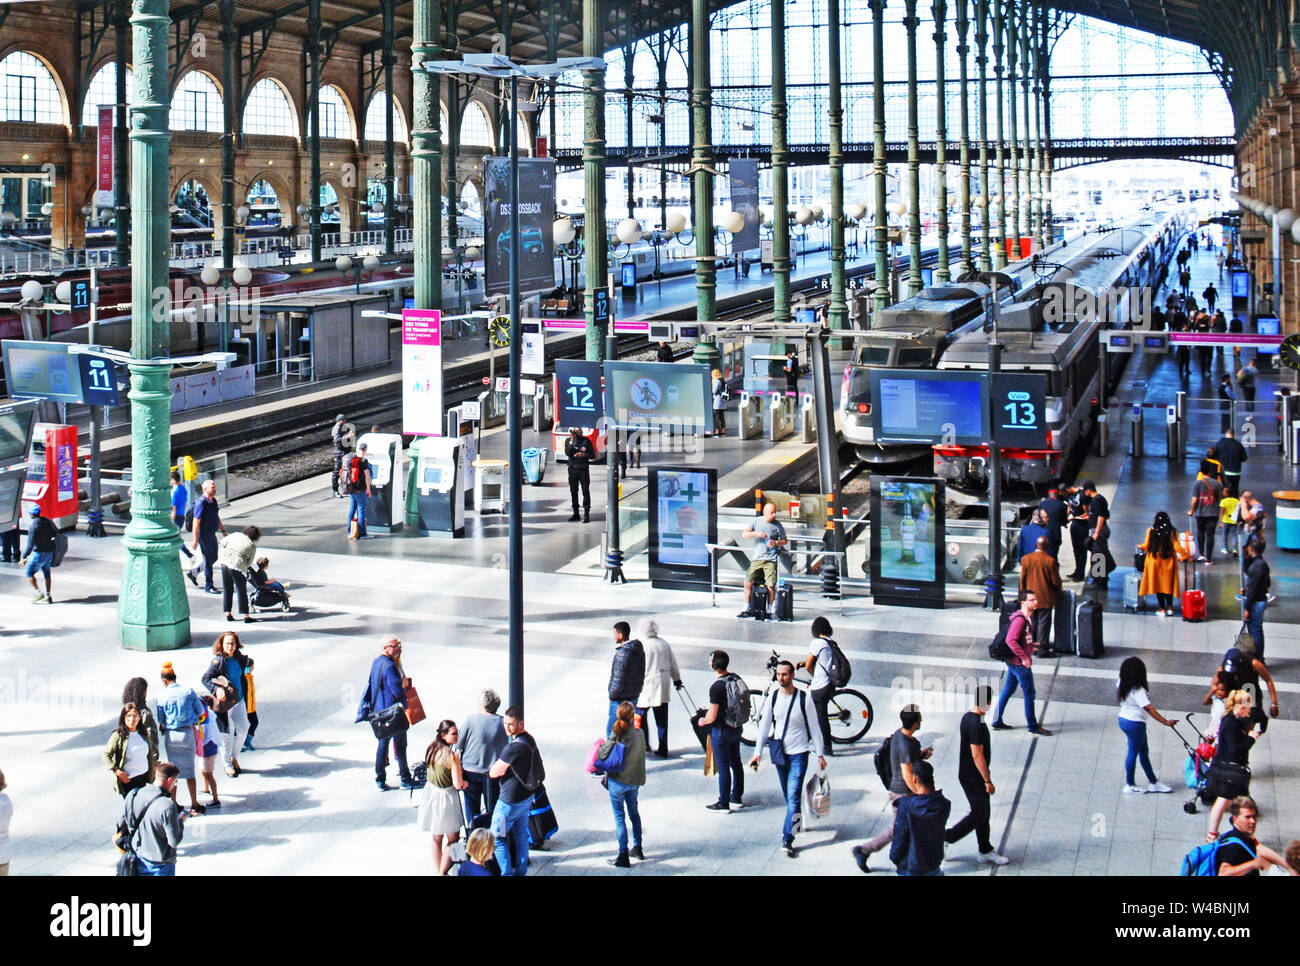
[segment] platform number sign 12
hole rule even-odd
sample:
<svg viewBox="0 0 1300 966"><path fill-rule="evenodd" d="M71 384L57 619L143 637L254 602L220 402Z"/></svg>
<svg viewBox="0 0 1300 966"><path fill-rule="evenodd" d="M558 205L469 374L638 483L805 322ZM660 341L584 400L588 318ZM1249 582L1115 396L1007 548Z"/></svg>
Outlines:
<svg viewBox="0 0 1300 966"><path fill-rule="evenodd" d="M571 360L559 360L556 364L557 393L556 398L556 411L557 424L564 429L574 427L595 428L599 419L604 415L602 363L598 362Z"/></svg>
<svg viewBox="0 0 1300 966"><path fill-rule="evenodd" d="M1000 373L993 374L990 396L994 440L1002 447L1037 449L1050 448L1045 407L1046 401L1046 376L1041 373Z"/></svg>

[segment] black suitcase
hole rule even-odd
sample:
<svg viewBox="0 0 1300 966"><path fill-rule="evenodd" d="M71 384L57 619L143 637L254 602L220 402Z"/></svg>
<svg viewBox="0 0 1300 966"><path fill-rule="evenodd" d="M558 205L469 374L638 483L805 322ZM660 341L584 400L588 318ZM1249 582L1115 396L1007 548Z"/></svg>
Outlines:
<svg viewBox="0 0 1300 966"><path fill-rule="evenodd" d="M1104 657L1103 626L1102 607L1098 602L1089 600L1079 605L1077 612L1076 640L1078 656L1095 659Z"/></svg>
<svg viewBox="0 0 1300 966"><path fill-rule="evenodd" d="M701 727L699 722L707 712L703 709L697 709L693 701L683 687L677 692L686 708L693 730L703 750L707 750L707 744L710 736L711 726Z"/></svg>
<svg viewBox="0 0 1300 966"><path fill-rule="evenodd" d="M1076 610L1075 593L1070 590L1063 590L1058 599L1054 613L1054 650L1065 653L1076 653L1076 637L1075 616Z"/></svg>
<svg viewBox="0 0 1300 966"><path fill-rule="evenodd" d="M752 588L748 615L757 620L767 620L771 617L768 612L769 599L766 584L759 583Z"/></svg>
<svg viewBox="0 0 1300 966"><path fill-rule="evenodd" d="M787 583L779 586L775 594L774 616L779 621L789 622L794 620L793 599L793 588Z"/></svg>
<svg viewBox="0 0 1300 966"><path fill-rule="evenodd" d="M530 849L539 849L544 848L546 842L558 829L558 823L544 787L541 787L534 796L528 820L529 842Z"/></svg>

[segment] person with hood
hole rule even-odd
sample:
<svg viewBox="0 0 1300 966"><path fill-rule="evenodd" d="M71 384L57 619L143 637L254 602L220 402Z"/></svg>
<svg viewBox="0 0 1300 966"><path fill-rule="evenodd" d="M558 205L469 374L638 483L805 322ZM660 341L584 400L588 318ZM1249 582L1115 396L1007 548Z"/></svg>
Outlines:
<svg viewBox="0 0 1300 966"><path fill-rule="evenodd" d="M649 736L648 715L653 708L656 723L657 743L653 753L658 758L668 758L669 684L678 689L682 687L680 671L670 645L660 637L656 621L647 617L641 622L642 642L645 658L644 682L636 703L649 751Z"/></svg>
<svg viewBox="0 0 1300 966"><path fill-rule="evenodd" d="M609 701L608 716L605 733L609 734L613 728L619 704L624 701L636 702L641 694L646 675L646 654L641 641L630 638L630 625L623 620L614 624L614 637L616 645L607 692Z"/></svg>
<svg viewBox="0 0 1300 966"><path fill-rule="evenodd" d="M945 832L946 823L951 811L951 804L941 792L935 789L933 766L924 760L914 767L914 779L920 790L915 794L903 797L898 801L890 858L900 876L942 876L941 866L944 856Z"/></svg>
<svg viewBox="0 0 1300 966"><path fill-rule="evenodd" d="M1173 616L1172 604L1180 595L1177 561L1190 559L1167 512L1159 511L1138 549L1146 553L1139 588L1139 596L1155 595L1157 599L1157 614L1161 616Z"/></svg>

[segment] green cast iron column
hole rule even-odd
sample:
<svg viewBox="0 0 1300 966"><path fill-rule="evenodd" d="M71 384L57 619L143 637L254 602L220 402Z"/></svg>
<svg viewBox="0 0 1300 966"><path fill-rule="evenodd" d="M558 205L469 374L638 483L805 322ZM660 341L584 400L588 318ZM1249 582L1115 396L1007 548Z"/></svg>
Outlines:
<svg viewBox="0 0 1300 966"><path fill-rule="evenodd" d="M948 233L949 227L947 179L947 119L945 59L946 32L945 27L947 10L945 0L936 0L932 5L932 14L935 25L936 65L937 106L936 121L936 193L938 204L938 263L935 278L940 282L950 281Z"/></svg>
<svg viewBox="0 0 1300 966"><path fill-rule="evenodd" d="M1010 208L1007 219L1009 235L1013 240L1012 250L1017 253L1012 260L1019 260L1020 244L1021 172L1018 133L1018 112L1016 82L1016 74L1018 50L1016 11L1014 0L1006 0L1004 27L1006 31L1007 45L1007 86L1009 117L1009 163L1011 178Z"/></svg>
<svg viewBox="0 0 1300 966"><path fill-rule="evenodd" d="M449 246L457 252L462 251L458 218L461 186L458 179L458 163L461 119L459 82L454 75L446 75L446 101L448 105L448 121L445 183L447 196L447 235ZM462 306L458 303L456 312L462 311Z"/></svg>
<svg viewBox="0 0 1300 966"><path fill-rule="evenodd" d="M976 0L976 33L979 103L979 159L980 171L981 247L979 261L979 271L986 272L992 271L991 252L991 228L990 223L991 201L990 170L988 144L988 122L987 57L989 0Z"/></svg>
<svg viewBox="0 0 1300 966"><path fill-rule="evenodd" d="M116 105L114 143L113 176L114 180L113 203L115 214L116 237L115 248L117 267L125 267L129 264L130 248L128 231L129 223L129 141L127 84L129 79L130 7L129 0L119 0L114 14L116 79L115 84ZM198 329L200 341L203 331L201 322Z"/></svg>
<svg viewBox="0 0 1300 966"><path fill-rule="evenodd" d="M968 0L957 0L956 28L958 35L957 53L960 59L960 120L961 134L960 157L962 257L962 276L971 273L974 269L972 258L971 229L971 175L968 58L969 51L968 38L969 31Z"/></svg>
<svg viewBox="0 0 1300 966"><path fill-rule="evenodd" d="M907 131L908 149L909 263L908 294L913 297L922 290L921 263L921 244L919 134L917 64L917 32L920 19L916 16L917 0L905 0L905 15L904 22L907 38L907 100L908 126Z"/></svg>
<svg viewBox="0 0 1300 966"><path fill-rule="evenodd" d="M604 73L602 69L584 71L584 223L585 277L584 300L586 324L585 350L587 360L599 361L605 358L605 330L595 322L594 292L607 285L607 267L608 245L606 222L604 102L605 96ZM583 56L603 58L605 7L603 0L583 0Z"/></svg>
<svg viewBox="0 0 1300 966"><path fill-rule="evenodd" d="M1007 254L1006 247L1008 235L1007 212L1007 199L1004 112L1005 107L1003 54L1004 50L1004 25L1003 4L1010 0L992 0L993 12L993 43L995 67L996 135L996 166L997 170L999 229L997 250L994 259L995 267L999 270L1007 265Z"/></svg>
<svg viewBox="0 0 1300 966"><path fill-rule="evenodd" d="M1035 191L1034 178L1034 160L1032 130L1033 113L1031 109L1030 90L1030 38L1029 27L1032 8L1026 7L1021 13L1020 21L1021 53L1021 84L1024 131L1023 153L1025 178L1024 203L1021 234L1026 237L1036 234L1034 226Z"/></svg>
<svg viewBox="0 0 1300 966"><path fill-rule="evenodd" d="M384 254L392 255L395 251L394 217L396 213L395 190L396 184L394 130L394 117L396 109L396 93L394 83L395 49L394 0L382 0L384 52L382 63L386 97L385 125L384 220Z"/></svg>
<svg viewBox="0 0 1300 966"><path fill-rule="evenodd" d="M132 515L123 538L126 555L119 598L118 629L121 646L135 650L160 650L188 646L191 640L188 602L179 562L180 535L172 521L169 489L171 392L168 366L130 364L132 432ZM131 152L133 242L131 257L132 357L141 360L168 356L170 295L168 287L170 243L169 187L169 134L168 0L135 0L132 18L134 103L131 109Z"/></svg>
<svg viewBox="0 0 1300 966"><path fill-rule="evenodd" d="M692 154L692 166L694 170L694 227L696 246L697 321L716 321L716 273L713 214L714 192L713 176L714 160L711 138L711 105L710 6L708 0L693 0L689 43L692 69L692 115L694 119ZM693 362L715 368L720 357L713 338L702 335L694 351Z"/></svg>
<svg viewBox="0 0 1300 966"><path fill-rule="evenodd" d="M785 0L771 1L772 126L773 258L774 325L787 324L791 318L790 275L791 271L788 166L788 108L786 98L786 37Z"/></svg>
<svg viewBox="0 0 1300 966"><path fill-rule="evenodd" d="M1037 142L1037 188L1039 197L1038 212L1038 230L1041 248L1050 245L1050 222L1048 214L1049 202L1046 187L1046 162L1043 76L1045 55L1044 50L1049 20L1040 10L1035 18L1034 69L1035 82L1034 93Z"/></svg>
<svg viewBox="0 0 1300 966"><path fill-rule="evenodd" d="M222 0L221 10L222 26L219 35L223 56L223 87L224 131L222 135L221 172L222 187L221 202L223 228L222 235L222 267L227 270L232 269L236 246L235 145L237 121L237 98L233 96L236 89L236 69L239 37L234 22L235 0Z"/></svg>
<svg viewBox="0 0 1300 966"><path fill-rule="evenodd" d="M422 309L440 309L442 305L442 266L441 183L442 170L440 110L437 79L427 71L424 64L440 58L441 48L439 43L441 8L440 0L415 0L413 15L412 55L411 59L413 114L412 138L413 196L412 220L414 260L415 306Z"/></svg>
<svg viewBox="0 0 1300 966"><path fill-rule="evenodd" d="M625 186L627 218L635 218L634 178L635 171L634 162L634 123L633 119L634 103L633 91L635 82L634 69L635 44L629 42L624 48L625 125L626 166L625 177Z"/></svg>
<svg viewBox="0 0 1300 966"><path fill-rule="evenodd" d="M827 0L828 33L827 38L829 143L828 158L830 177L830 295L828 317L830 330L846 329L848 325L848 310L846 297L843 138L843 120L841 78L841 26L840 0ZM831 343L832 348L840 348L841 339Z"/></svg>
<svg viewBox="0 0 1300 966"><path fill-rule="evenodd" d="M874 278L876 285L873 299L875 312L889 306L891 288L890 267L888 257L888 219L886 183L886 130L884 84L884 12L887 0L870 0L872 15L873 61L873 179L875 194L875 267Z"/></svg>
<svg viewBox="0 0 1300 966"><path fill-rule="evenodd" d="M322 31L321 0L310 0L308 15L308 62L311 89L308 93L308 108L311 132L308 142L309 160L309 217L310 255L312 262L319 262L323 259L322 250L321 162L320 139L321 135L319 93L321 84ZM338 198L340 207L345 203L344 199Z"/></svg>

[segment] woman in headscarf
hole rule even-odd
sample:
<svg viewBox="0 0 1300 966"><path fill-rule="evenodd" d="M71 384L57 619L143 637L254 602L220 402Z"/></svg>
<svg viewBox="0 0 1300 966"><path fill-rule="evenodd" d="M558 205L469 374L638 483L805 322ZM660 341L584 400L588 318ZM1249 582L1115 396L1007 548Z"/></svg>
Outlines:
<svg viewBox="0 0 1300 966"><path fill-rule="evenodd" d="M1143 543L1138 545L1139 550L1145 551L1146 555L1139 591L1140 596L1154 594L1157 598L1157 614L1161 616L1173 616L1172 601L1179 596L1179 579L1177 561L1189 559L1190 555L1184 547L1168 513L1160 510L1156 515Z"/></svg>

